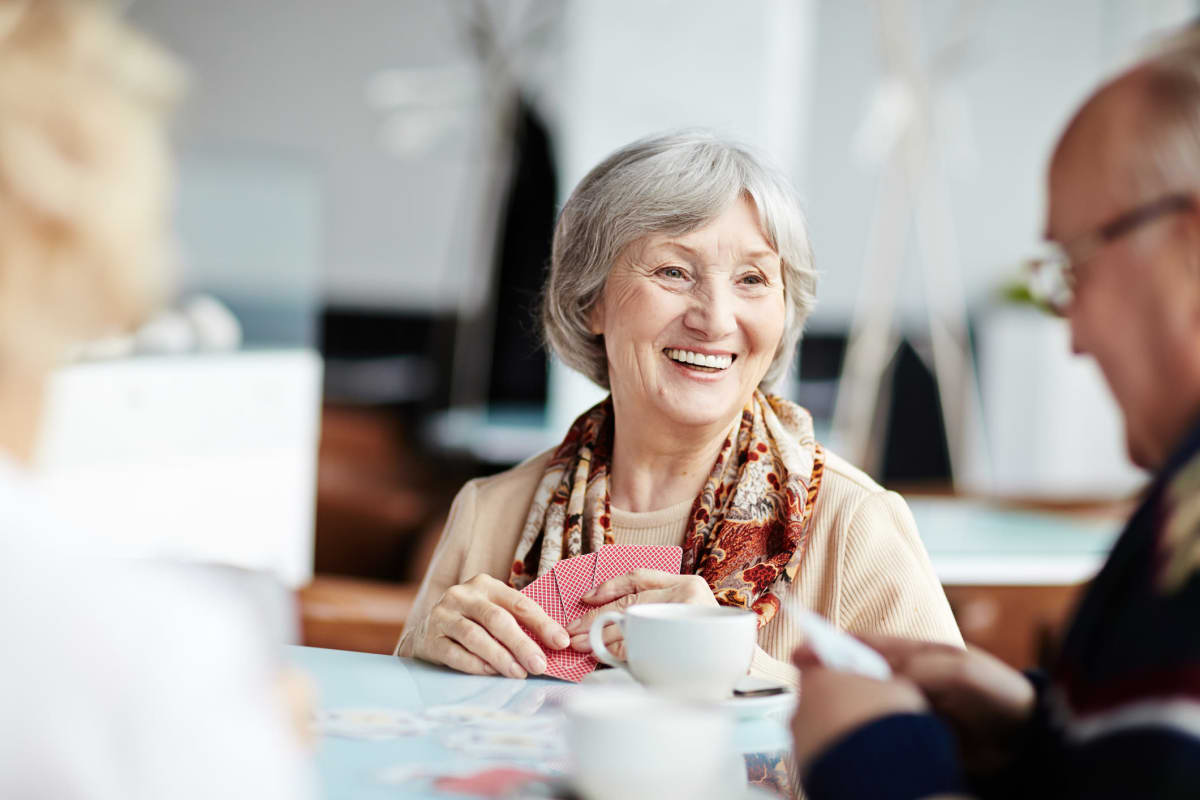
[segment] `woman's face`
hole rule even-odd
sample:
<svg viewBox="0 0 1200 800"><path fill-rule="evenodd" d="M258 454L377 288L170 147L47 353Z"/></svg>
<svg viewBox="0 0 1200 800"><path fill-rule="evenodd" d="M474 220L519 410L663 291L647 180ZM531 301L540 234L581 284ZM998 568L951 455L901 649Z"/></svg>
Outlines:
<svg viewBox="0 0 1200 800"><path fill-rule="evenodd" d="M745 196L704 227L680 236L652 234L631 244L617 258L592 317L592 332L604 335L611 388L618 411L643 415L644 421L691 425L726 424L747 402L773 360L785 329L786 309L781 260L761 231L755 206Z"/></svg>

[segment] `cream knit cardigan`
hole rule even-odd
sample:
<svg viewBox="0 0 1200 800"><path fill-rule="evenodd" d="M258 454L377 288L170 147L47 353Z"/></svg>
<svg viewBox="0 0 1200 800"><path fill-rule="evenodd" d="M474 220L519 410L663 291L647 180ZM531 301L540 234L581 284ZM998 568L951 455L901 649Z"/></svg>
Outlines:
<svg viewBox="0 0 1200 800"><path fill-rule="evenodd" d="M909 509L898 494L884 490L862 472L826 450L825 470L811 521L807 547L794 583L776 588L850 632L885 633L962 645L962 640L942 588L935 575ZM530 501L552 451L546 451L507 471L468 482L456 496L444 531L395 652L410 657L430 611L448 587L484 573L506 581ZM687 502L660 510L636 514L612 508L614 540L619 544L682 545L692 501ZM786 601L772 622L760 630L751 674L797 685L799 676L788 660L801 637L790 620Z"/></svg>

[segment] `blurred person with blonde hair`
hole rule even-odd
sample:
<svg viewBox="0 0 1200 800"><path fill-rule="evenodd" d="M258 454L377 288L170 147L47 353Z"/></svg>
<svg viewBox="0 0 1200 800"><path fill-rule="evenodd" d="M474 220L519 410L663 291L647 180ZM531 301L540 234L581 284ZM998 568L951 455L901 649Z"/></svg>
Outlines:
<svg viewBox="0 0 1200 800"><path fill-rule="evenodd" d="M58 522L30 471L47 379L69 345L130 328L143 318L163 293L168 179L165 117L182 77L168 57L124 25L107 4L82 0L0 0L0 643L0 798L303 798L311 795L309 767L278 690L281 663L236 581L203 568L105 558L103 543Z"/></svg>
<svg viewBox="0 0 1200 800"><path fill-rule="evenodd" d="M1054 151L1048 174L1049 201L1046 234L1050 252L1031 264L1038 279L1030 287L1069 323L1074 351L1094 357L1121 411L1130 459L1155 476L1101 571L1084 593L1049 672L1021 674L980 650L967 651L887 637L863 637L888 658L896 678L881 682L824 668L814 652L802 647L794 656L803 673L804 691L793 724L797 760L805 765L805 785L810 798L916 798L972 795L999 798L1200 798L1200 82L1200 34L1192 27L1099 89L1074 116Z"/></svg>

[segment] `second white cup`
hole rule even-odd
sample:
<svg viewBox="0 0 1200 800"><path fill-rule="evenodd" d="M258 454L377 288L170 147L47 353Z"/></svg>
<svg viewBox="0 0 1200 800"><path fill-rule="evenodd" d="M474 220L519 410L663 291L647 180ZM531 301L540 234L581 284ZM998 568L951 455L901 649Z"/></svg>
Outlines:
<svg viewBox="0 0 1200 800"><path fill-rule="evenodd" d="M588 800L661 800L665 798L688 798L692 800L743 797L746 791L746 765L733 743L733 721L721 711L650 694L640 687L599 687L571 695L565 703L566 738L572 761L571 773L575 789Z"/></svg>

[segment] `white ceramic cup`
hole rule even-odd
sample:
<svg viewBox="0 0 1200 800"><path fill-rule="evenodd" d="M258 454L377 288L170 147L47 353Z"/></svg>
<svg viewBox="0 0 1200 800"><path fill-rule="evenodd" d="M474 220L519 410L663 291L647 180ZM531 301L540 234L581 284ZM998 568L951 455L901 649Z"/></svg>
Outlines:
<svg viewBox="0 0 1200 800"><path fill-rule="evenodd" d="M597 658L610 666L626 669L643 685L684 699L706 701L720 701L730 697L735 683L747 674L753 655L757 632L757 619L755 613L730 607L669 603L635 605L621 612L613 611L603 613L594 620L589 631L590 644ZM627 659L624 664L612 656L603 643L603 628L610 623L618 624L622 631Z"/></svg>
<svg viewBox="0 0 1200 800"><path fill-rule="evenodd" d="M676 797L702 800L743 796L746 789L745 762L732 745L732 720L718 709L683 703L651 694L638 686L622 687L597 687L571 695L564 705L567 744L571 757L571 773L575 789L588 800L659 800Z"/></svg>

